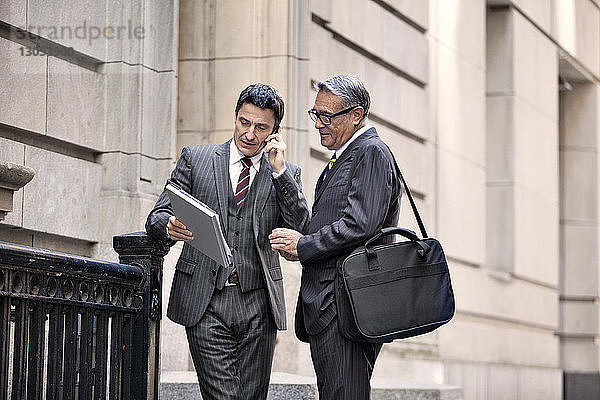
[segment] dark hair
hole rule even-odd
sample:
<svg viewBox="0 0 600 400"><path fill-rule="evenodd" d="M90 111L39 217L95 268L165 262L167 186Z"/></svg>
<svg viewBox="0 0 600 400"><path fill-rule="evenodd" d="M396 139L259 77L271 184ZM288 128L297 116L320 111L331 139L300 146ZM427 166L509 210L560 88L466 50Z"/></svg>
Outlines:
<svg viewBox="0 0 600 400"><path fill-rule="evenodd" d="M347 75L338 75L316 84L317 90L324 90L342 98L342 107L360 106L364 109L363 120L368 117L370 105L370 97L368 92L362 83L355 77Z"/></svg>
<svg viewBox="0 0 600 400"><path fill-rule="evenodd" d="M235 112L236 118L240 108L241 108L244 103L249 103L254 105L263 109L270 109L274 111L275 124L272 132L276 132L279 127L284 114L284 102L278 91L274 88L268 85L260 83L256 83L247 87L241 92L236 105Z"/></svg>

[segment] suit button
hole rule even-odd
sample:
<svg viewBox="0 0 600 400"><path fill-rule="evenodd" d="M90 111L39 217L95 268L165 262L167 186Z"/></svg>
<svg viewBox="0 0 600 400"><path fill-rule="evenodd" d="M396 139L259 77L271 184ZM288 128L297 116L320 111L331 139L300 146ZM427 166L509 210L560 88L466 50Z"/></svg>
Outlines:
<svg viewBox="0 0 600 400"><path fill-rule="evenodd" d="M238 246L236 244L234 247L234 250L238 251L236 250L238 250Z"/></svg>
<svg viewBox="0 0 600 400"><path fill-rule="evenodd" d="M235 233L236 236L239 236L240 234L239 230L238 232L237 230Z"/></svg>
<svg viewBox="0 0 600 400"><path fill-rule="evenodd" d="M212 275L215 276L216 274L216 270L212 269L214 270L211 270Z"/></svg>

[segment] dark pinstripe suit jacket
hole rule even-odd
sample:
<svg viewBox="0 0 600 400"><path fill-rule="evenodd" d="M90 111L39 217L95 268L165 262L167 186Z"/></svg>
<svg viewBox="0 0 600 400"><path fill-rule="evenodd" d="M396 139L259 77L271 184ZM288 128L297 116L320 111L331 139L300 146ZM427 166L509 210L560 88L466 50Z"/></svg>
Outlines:
<svg viewBox="0 0 600 400"><path fill-rule="evenodd" d="M388 147L381 140L377 134L375 128L371 128L354 140L344 152L340 155L322 183L317 183L311 219L308 230L308 234L300 238L297 247L302 269L301 287L296 312L296 334L300 340L308 341L307 333L314 336L322 331L333 319L337 313L334 296L334 283L337 259L346 255L359 245L363 244L382 227L395 226L398 220L401 191L401 186L395 162ZM348 187L349 172L354 159L356 163L350 187Z"/></svg>
<svg viewBox="0 0 600 400"><path fill-rule="evenodd" d="M238 250L243 251L251 246L256 248L260 258L269 295L270 305L278 329L286 329L286 317L282 274L278 254L271 250L268 236L275 227L287 227L300 231L305 231L309 217L309 210L304 196L301 191L300 168L286 162L287 169L284 174L276 179L271 178L273 170L268 161L267 155L263 155L260 170L253 179L250 190L257 191L253 208L253 226L254 240ZM185 147L171 176L172 181L219 213L223 231L227 233L228 192L232 190L229 173L229 157L230 141L220 145L209 145ZM219 265L188 244L184 243L182 252L176 265L167 312L167 316L175 322L187 326L194 326L200 319L204 313L213 293ZM173 213L167 192L163 192L148 217L146 227L148 234L158 240L173 242L167 237L166 226L169 218Z"/></svg>

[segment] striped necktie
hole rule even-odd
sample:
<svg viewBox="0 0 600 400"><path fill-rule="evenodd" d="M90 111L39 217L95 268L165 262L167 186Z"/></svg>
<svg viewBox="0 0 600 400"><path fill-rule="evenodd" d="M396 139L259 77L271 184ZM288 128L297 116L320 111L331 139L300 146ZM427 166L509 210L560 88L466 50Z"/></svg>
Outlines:
<svg viewBox="0 0 600 400"><path fill-rule="evenodd" d="M241 158L242 170L239 176L238 183L236 188L235 197L237 208L240 208L244 201L246 197L249 188L250 176L250 168L252 165L252 160L248 157Z"/></svg>

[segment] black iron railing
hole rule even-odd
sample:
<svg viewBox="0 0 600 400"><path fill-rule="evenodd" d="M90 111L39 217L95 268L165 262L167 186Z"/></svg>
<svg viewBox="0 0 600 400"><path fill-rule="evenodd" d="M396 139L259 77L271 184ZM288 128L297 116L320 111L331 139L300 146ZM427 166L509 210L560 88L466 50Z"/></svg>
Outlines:
<svg viewBox="0 0 600 400"><path fill-rule="evenodd" d="M114 237L114 248L119 253L121 264L101 261L6 243L0 243L0 399L158 399L160 347L160 295L162 260L166 250L156 246L144 232Z"/></svg>

